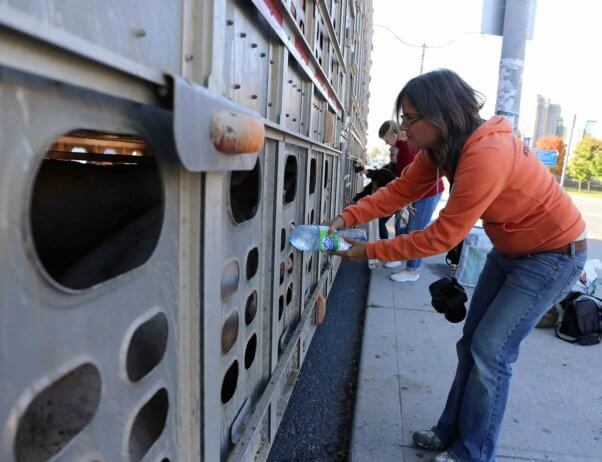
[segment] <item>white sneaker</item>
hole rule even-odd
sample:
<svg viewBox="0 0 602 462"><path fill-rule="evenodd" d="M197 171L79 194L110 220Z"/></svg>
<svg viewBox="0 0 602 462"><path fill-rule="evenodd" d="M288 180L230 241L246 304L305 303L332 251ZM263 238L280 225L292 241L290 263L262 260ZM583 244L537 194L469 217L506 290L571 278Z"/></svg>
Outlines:
<svg viewBox="0 0 602 462"><path fill-rule="evenodd" d="M390 261L385 263L384 262L384 267L389 268L397 268L401 266L401 261Z"/></svg>
<svg viewBox="0 0 602 462"><path fill-rule="evenodd" d="M390 275L390 279L397 282L414 282L418 280L420 276L416 270L411 270L405 269L400 272L392 274Z"/></svg>

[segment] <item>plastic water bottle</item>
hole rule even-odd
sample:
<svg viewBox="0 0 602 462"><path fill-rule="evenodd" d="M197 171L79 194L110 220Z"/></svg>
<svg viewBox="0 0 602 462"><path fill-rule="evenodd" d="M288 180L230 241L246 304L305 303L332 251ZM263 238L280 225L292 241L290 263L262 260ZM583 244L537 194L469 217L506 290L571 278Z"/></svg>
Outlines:
<svg viewBox="0 0 602 462"><path fill-rule="evenodd" d="M351 246L343 239L346 238L356 241L368 241L364 231L360 229L347 229L341 230L332 235L328 235L328 226L301 225L296 226L290 237L290 242L297 250L306 251L320 251L331 252L348 250Z"/></svg>

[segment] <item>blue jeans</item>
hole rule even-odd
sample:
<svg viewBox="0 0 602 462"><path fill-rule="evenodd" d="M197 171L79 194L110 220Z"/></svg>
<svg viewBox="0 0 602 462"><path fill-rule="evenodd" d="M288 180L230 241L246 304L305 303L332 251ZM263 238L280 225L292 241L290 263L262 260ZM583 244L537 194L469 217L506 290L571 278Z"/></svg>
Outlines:
<svg viewBox="0 0 602 462"><path fill-rule="evenodd" d="M389 233L386 224L393 215L386 217L382 217L378 219L379 221L379 239L389 239ZM396 236L404 233L401 227L401 222L395 219Z"/></svg>
<svg viewBox="0 0 602 462"><path fill-rule="evenodd" d="M411 213L405 232L408 234L413 231L417 231L422 230L429 225L434 211L441 198L441 193L432 196L424 198L413 203L413 207L416 209L413 215ZM417 270L421 268L422 263L422 259L418 259L414 260L408 260L406 264L406 268Z"/></svg>
<svg viewBox="0 0 602 462"><path fill-rule="evenodd" d="M387 216L389 217L382 217L378 219L379 221L379 237L381 240L384 239L388 239L389 235L388 230L386 224L391 217L392 216Z"/></svg>
<svg viewBox="0 0 602 462"><path fill-rule="evenodd" d="M458 364L454 380L442 415L434 431L449 448L449 452L460 461L490 462L495 460L496 446L507 402L512 371L511 364L517 360L521 342L529 334L546 311L566 296L582 272L586 258L586 251L570 255L546 252L513 259L507 257L494 249L490 252L474 292L463 330L463 335L457 344Z"/></svg>

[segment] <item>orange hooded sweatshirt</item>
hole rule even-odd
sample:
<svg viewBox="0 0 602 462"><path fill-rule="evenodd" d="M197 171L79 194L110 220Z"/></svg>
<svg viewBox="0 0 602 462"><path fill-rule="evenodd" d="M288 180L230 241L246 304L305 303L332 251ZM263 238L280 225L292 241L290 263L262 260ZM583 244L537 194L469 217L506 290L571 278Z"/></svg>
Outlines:
<svg viewBox="0 0 602 462"><path fill-rule="evenodd" d="M435 255L449 250L461 242L479 218L482 218L484 229L497 250L509 256L519 256L558 248L575 240L586 228L579 211L548 170L531 151L525 151L520 141L513 135L511 127L504 117L495 116L481 125L467 140L459 157L453 187L447 204L433 223L424 230L398 236L394 239L368 243L366 251L369 258L384 260L408 260ZM403 172L401 176L373 194L346 208L341 215L347 227L367 222L378 217L388 216L410 203L420 199L436 182L438 173L423 149Z"/></svg>

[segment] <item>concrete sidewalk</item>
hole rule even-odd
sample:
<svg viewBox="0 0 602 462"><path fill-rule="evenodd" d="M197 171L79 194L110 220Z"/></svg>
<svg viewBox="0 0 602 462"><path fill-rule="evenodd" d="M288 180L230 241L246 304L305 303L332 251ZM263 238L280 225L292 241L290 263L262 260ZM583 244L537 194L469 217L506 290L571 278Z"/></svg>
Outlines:
<svg viewBox="0 0 602 462"><path fill-rule="evenodd" d="M431 308L427 285L448 272L442 256L426 259L420 280L415 283L396 283L389 279L392 269L372 269L365 321L350 456L351 461L383 461L426 462L436 454L413 448L412 434L415 430L429 428L435 424L443 408L456 366L455 344L461 334L462 324L451 324ZM519 360L515 365L510 397L498 448L498 461L602 461L602 345L587 347L570 345L555 338L552 331L536 329L523 343Z"/></svg>

